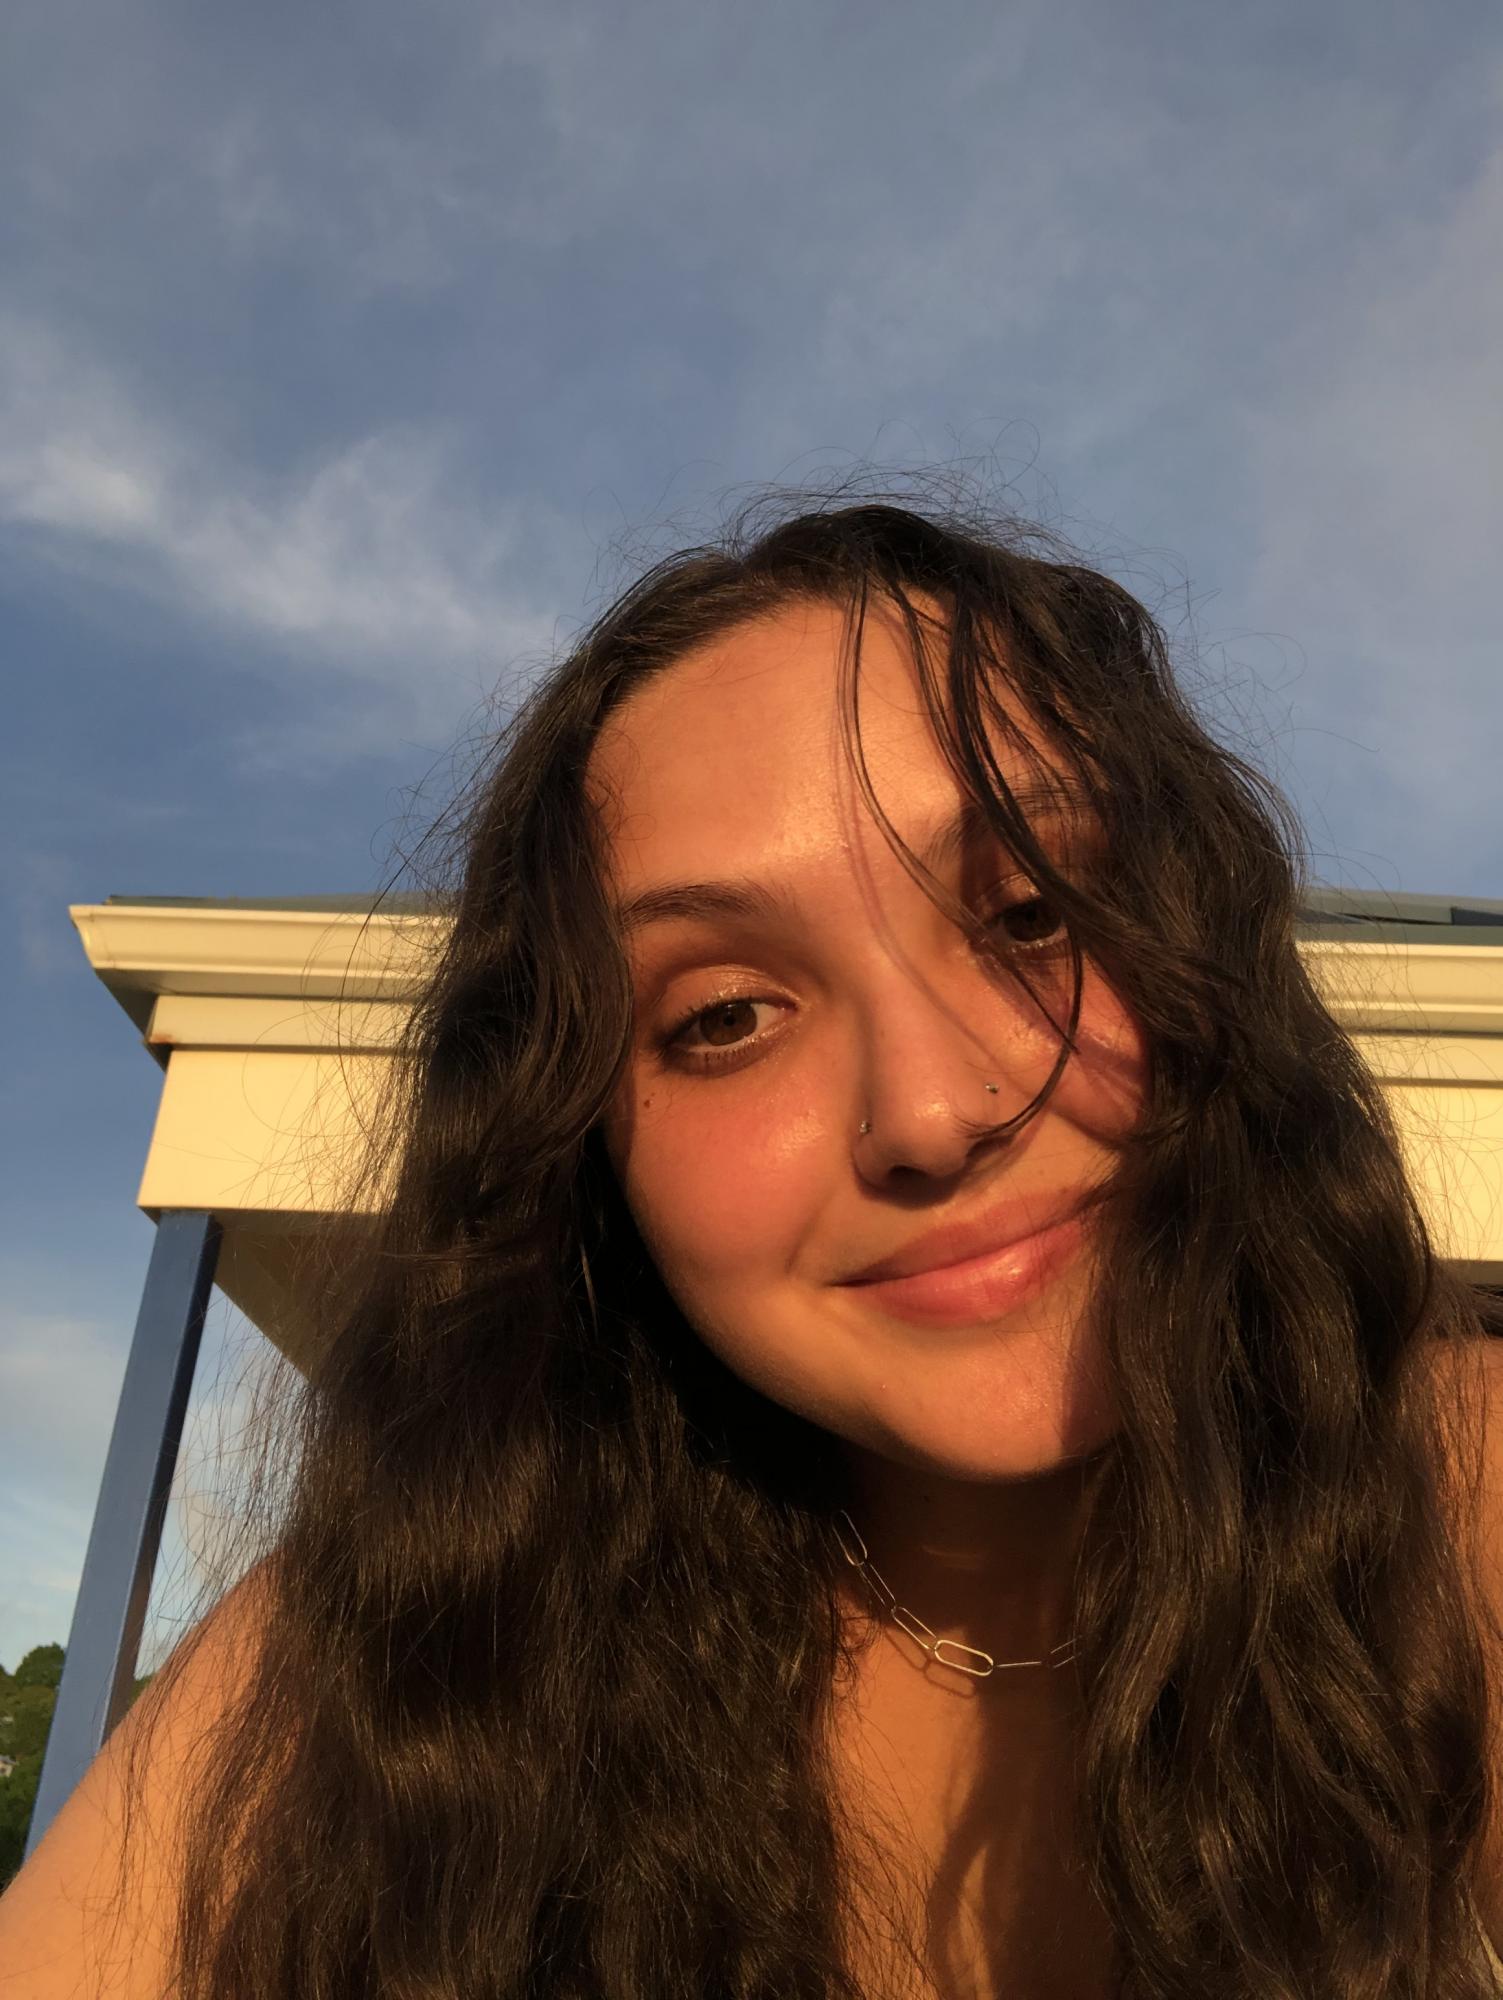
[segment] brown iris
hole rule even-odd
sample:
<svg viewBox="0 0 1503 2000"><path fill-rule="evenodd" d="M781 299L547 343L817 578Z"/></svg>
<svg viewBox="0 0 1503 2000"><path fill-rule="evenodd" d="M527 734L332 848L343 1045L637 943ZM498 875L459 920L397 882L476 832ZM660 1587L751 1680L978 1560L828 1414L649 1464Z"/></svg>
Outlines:
<svg viewBox="0 0 1503 2000"><path fill-rule="evenodd" d="M755 1010L750 1000L723 1000L718 1007L711 1007L698 1017L699 1032L713 1047L722 1048L733 1042L738 1042L757 1025Z"/></svg>
<svg viewBox="0 0 1503 2000"><path fill-rule="evenodd" d="M1061 918L1054 906L1044 896L1037 896L1005 906L998 914L994 922L1008 927L1008 934L1016 943L1031 944L1042 942L1060 927Z"/></svg>

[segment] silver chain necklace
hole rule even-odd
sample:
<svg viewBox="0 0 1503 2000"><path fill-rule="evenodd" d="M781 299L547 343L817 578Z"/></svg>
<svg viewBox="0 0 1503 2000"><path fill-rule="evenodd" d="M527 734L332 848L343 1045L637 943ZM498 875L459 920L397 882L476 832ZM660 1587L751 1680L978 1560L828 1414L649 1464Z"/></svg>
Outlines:
<svg viewBox="0 0 1503 2000"><path fill-rule="evenodd" d="M976 1678L986 1678L999 1669L1030 1666L1063 1667L1074 1655L1074 1636L1053 1647L1047 1659L1020 1661L999 1661L987 1652L951 1639L939 1638L927 1624L898 1602L893 1591L871 1564L867 1547L847 1512L842 1509L835 1514L835 1533L843 1555L863 1579L881 1609L937 1663Z"/></svg>

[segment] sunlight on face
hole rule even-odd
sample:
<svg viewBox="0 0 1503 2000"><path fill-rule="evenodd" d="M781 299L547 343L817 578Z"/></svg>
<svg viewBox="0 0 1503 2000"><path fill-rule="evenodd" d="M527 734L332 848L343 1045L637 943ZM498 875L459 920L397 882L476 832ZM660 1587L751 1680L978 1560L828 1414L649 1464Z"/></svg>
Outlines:
<svg viewBox="0 0 1503 2000"><path fill-rule="evenodd" d="M1025 1107L1050 1074L1059 1042L1029 997L983 958L909 875L859 794L840 740L836 677L846 620L833 606L794 604L689 654L630 698L604 728L590 767L609 833L612 888L621 906L642 905L628 939L637 1001L632 1063L606 1124L607 1148L638 1226L684 1316L731 1369L756 1388L854 1445L909 1465L977 1481L1027 1476L1097 1449L1117 1427L1094 1366L1091 1229L1075 1224L1026 1250L888 1284L849 1281L944 1225L984 1223L987 1249L1038 1228L1107 1176L1141 1097L1144 1049L1134 1021L1088 964L1075 1056L1045 1110L1011 1140L976 1134ZM919 854L965 802L927 719L905 634L888 616L870 615L861 645L861 736L875 793L897 832ZM975 839L935 872L972 909L1006 914L1007 935L1035 947L1049 928L1014 862L989 838ZM1068 1003L1068 959L1048 973L1047 953L1026 961ZM709 881L738 885L718 901L655 892ZM999 742L1004 771L1029 778ZM954 1265L953 1242L926 1259Z"/></svg>

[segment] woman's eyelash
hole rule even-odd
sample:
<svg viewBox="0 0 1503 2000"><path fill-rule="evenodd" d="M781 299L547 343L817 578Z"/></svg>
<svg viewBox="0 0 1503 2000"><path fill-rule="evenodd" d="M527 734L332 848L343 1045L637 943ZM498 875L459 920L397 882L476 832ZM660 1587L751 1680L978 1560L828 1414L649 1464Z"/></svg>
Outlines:
<svg viewBox="0 0 1503 2000"><path fill-rule="evenodd" d="M682 1048L681 1039L688 1029L718 1012L733 1007L752 1007L776 1004L762 996L729 995L695 1008L683 1016L662 1038L661 1047L665 1052L697 1067L710 1068L743 1054L752 1041L750 1036L729 1045L696 1049Z"/></svg>
<svg viewBox="0 0 1503 2000"><path fill-rule="evenodd" d="M984 915L982 921L989 929L1020 912L1041 911L1049 913L1053 920L1052 929L1060 934L1040 938L1008 940L1014 949L1026 955L1036 955L1063 948L1068 938L1064 918L1046 892L1031 888L1027 895L1013 898Z"/></svg>

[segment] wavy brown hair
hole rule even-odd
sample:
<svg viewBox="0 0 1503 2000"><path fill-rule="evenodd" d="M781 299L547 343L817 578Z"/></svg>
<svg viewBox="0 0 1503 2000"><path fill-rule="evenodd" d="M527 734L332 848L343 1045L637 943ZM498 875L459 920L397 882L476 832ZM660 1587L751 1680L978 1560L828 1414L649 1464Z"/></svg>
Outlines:
<svg viewBox="0 0 1503 2000"><path fill-rule="evenodd" d="M859 769L859 633L873 605L907 622L934 726L959 779L1069 929L1073 991L1055 1010L1064 1067L1088 958L1145 1026L1151 1074L1141 1125L1124 1153L1102 1244L1099 1326L1122 1425L1099 1464L1076 1584L1080 1812L1093 1880L1117 1939L1121 1994L1167 2000L1471 1996L1486 1991L1466 1881L1488 1811L1486 1658L1465 1535L1480 1457L1472 1401L1435 1357L1476 1358L1482 1303L1432 1252L1380 1089L1312 986L1294 943L1304 874L1297 826L1275 788L1196 717L1148 610L1041 531L965 510L802 494L745 509L716 541L659 562L610 607L497 733L447 829L454 880L432 906L444 918L369 1160L385 1186L368 1237L322 1289L316 1360L270 1436L260 1570L267 1608L254 1670L198 1774L183 1854L177 1993L190 2000L851 2000L862 1991L847 1948L861 1845L831 1785L825 1730L858 1643L837 1614L831 1513L841 1498L832 1440L732 1377L685 1323L643 1248L605 1160L600 1123L632 1047L632 999L586 767L604 718L688 650L797 599L850 613L849 743ZM999 766L998 741L1028 757L1018 717L1037 722L1106 834L1090 868L1063 866L1039 840Z"/></svg>

